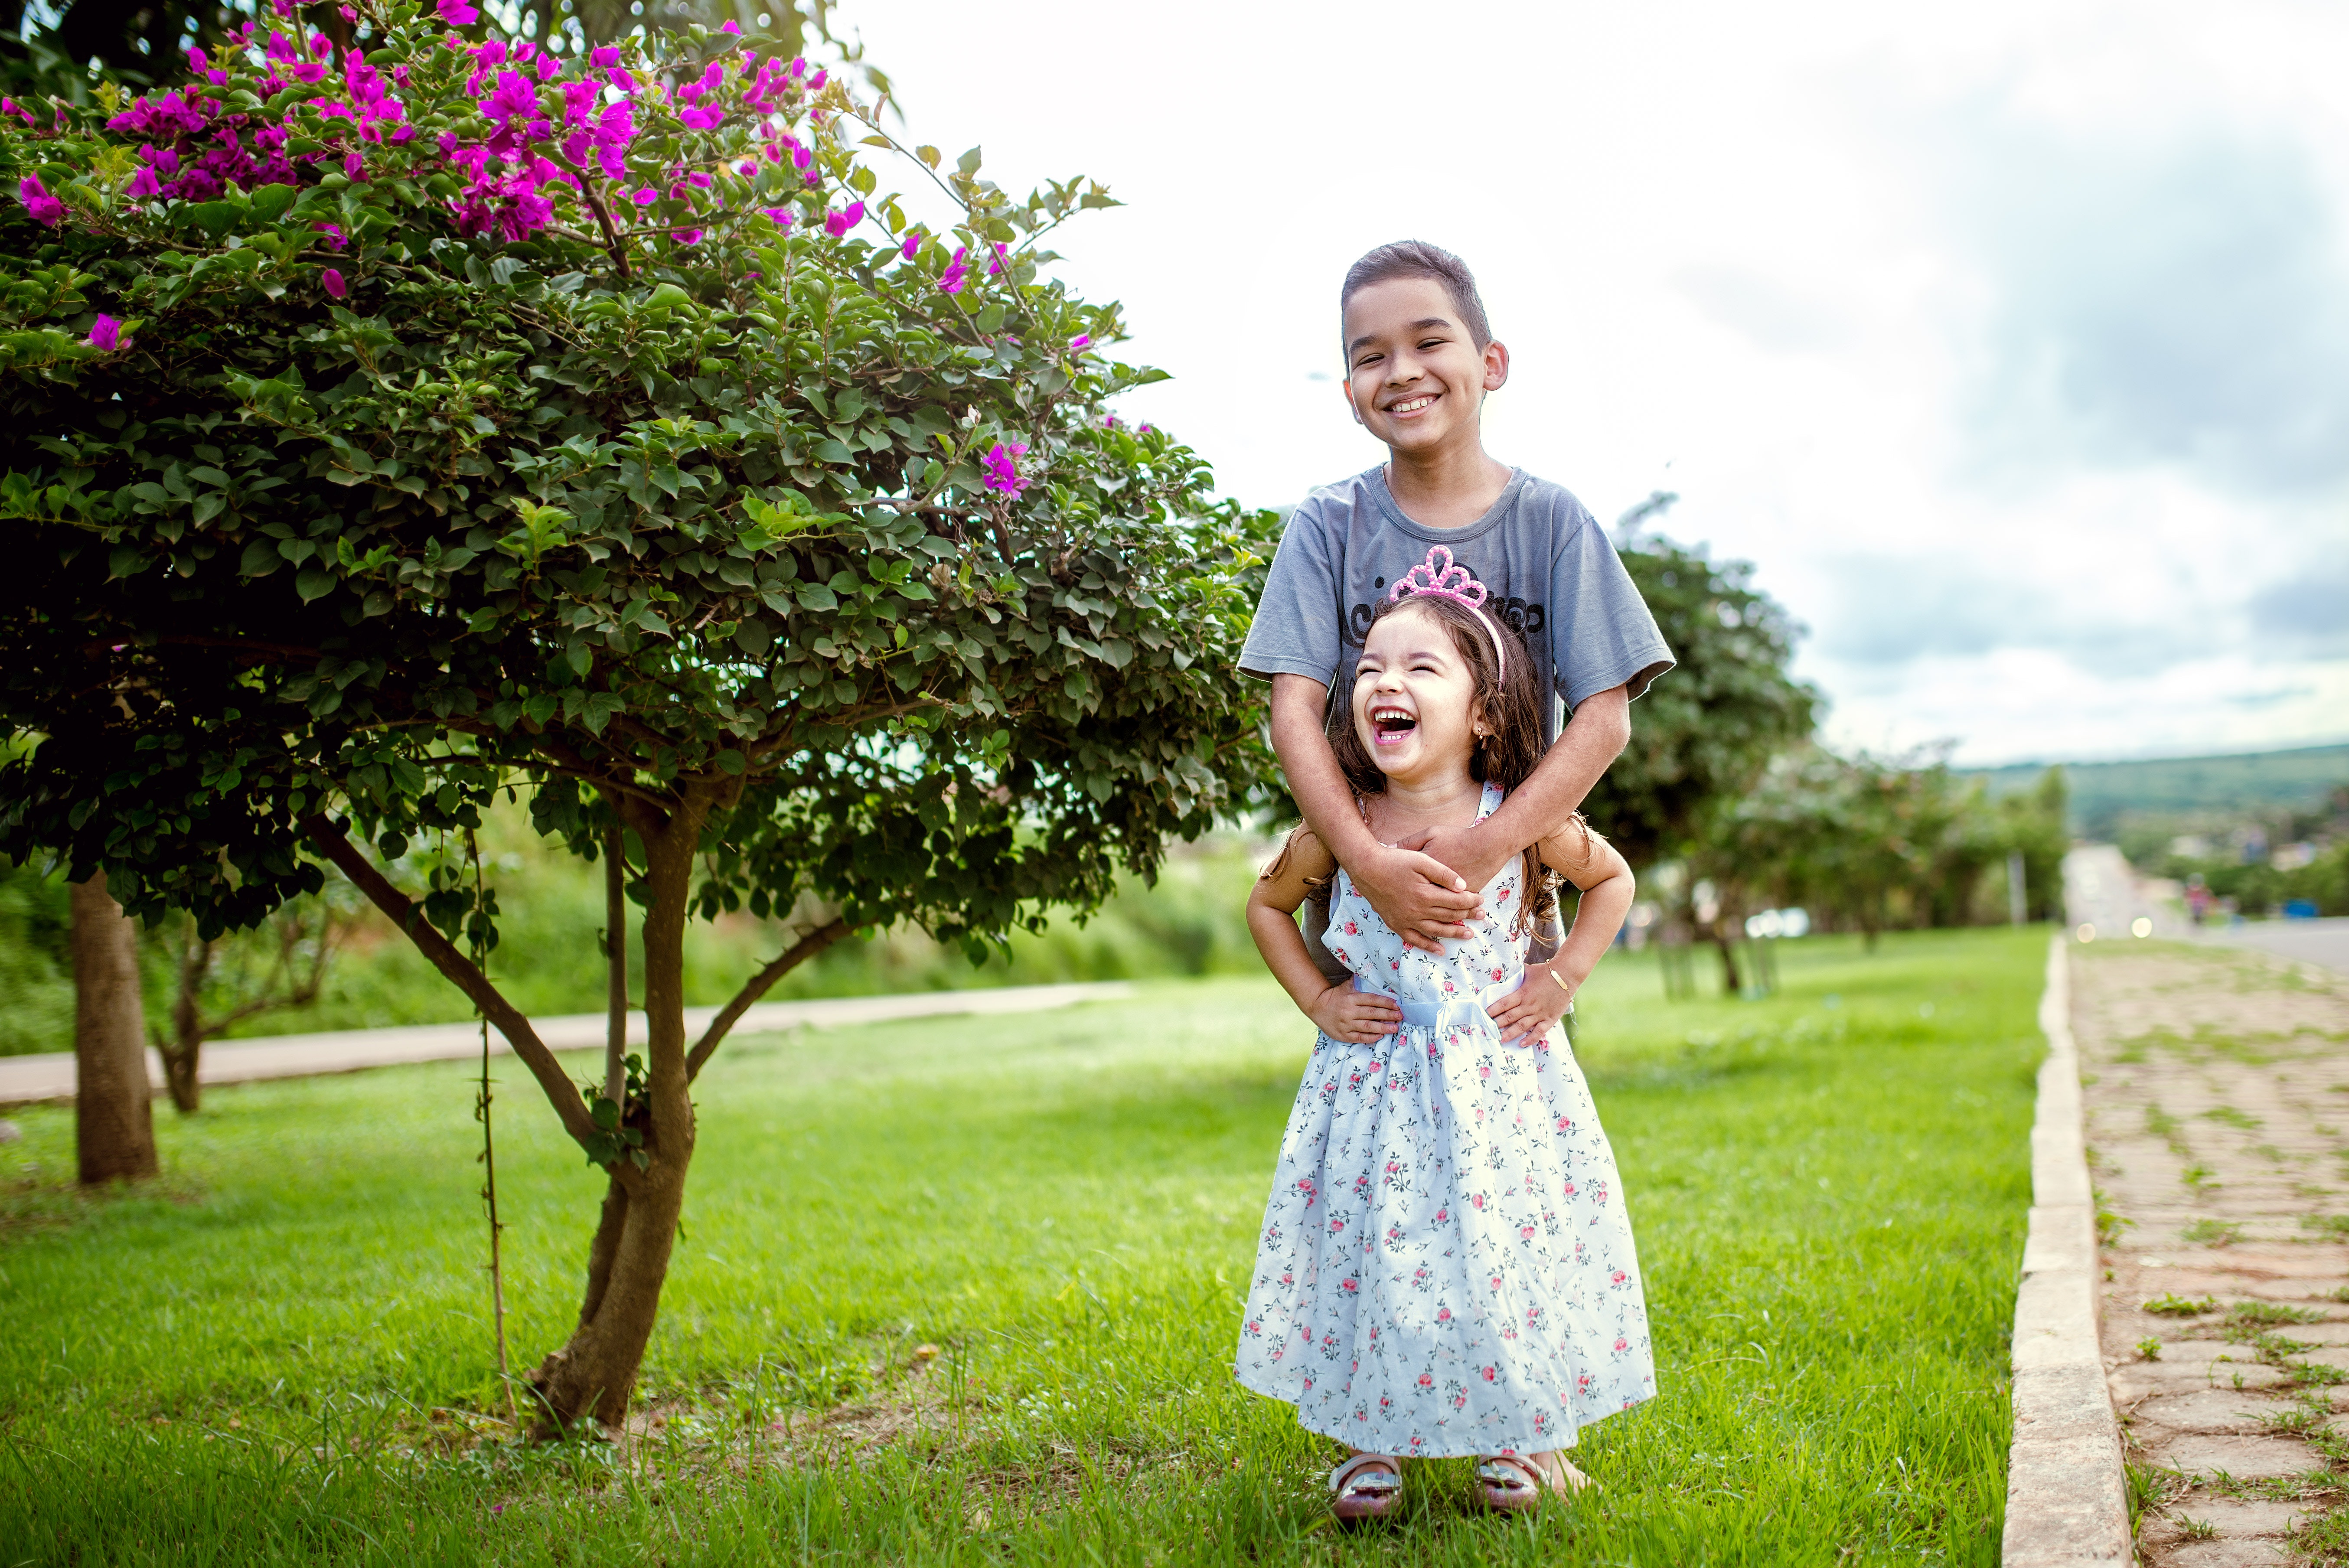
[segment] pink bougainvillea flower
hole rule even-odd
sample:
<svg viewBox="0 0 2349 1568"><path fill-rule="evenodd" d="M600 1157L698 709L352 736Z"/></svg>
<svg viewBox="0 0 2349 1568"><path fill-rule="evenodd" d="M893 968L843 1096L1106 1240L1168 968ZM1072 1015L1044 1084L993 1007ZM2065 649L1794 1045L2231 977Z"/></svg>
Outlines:
<svg viewBox="0 0 2349 1568"><path fill-rule="evenodd" d="M835 238L842 237L862 222L864 215L864 206L861 200L839 212L827 215L825 226L827 233Z"/></svg>
<svg viewBox="0 0 2349 1568"><path fill-rule="evenodd" d="M906 235L902 244L901 253L903 259L910 261L916 256L926 236L920 230L916 229Z"/></svg>
<svg viewBox="0 0 2349 1568"><path fill-rule="evenodd" d="M134 175L126 191L127 195L133 198L151 197L160 194L160 186L153 168L143 165Z"/></svg>
<svg viewBox="0 0 2349 1568"><path fill-rule="evenodd" d="M732 19L729 19L721 25L720 30L722 34L740 36L741 30L738 23Z"/></svg>
<svg viewBox="0 0 2349 1568"><path fill-rule="evenodd" d="M1089 335L1079 335L1070 340L1068 346L1071 352L1080 352L1089 347L1092 341Z"/></svg>
<svg viewBox="0 0 2349 1568"><path fill-rule="evenodd" d="M614 88L623 92L632 92L636 90L636 85L633 75L624 68L614 67L606 70L606 78Z"/></svg>
<svg viewBox="0 0 2349 1568"><path fill-rule="evenodd" d="M939 278L937 286L940 291L950 294L957 293L965 285L968 271L968 248L957 248L949 264Z"/></svg>
<svg viewBox="0 0 2349 1568"><path fill-rule="evenodd" d="M477 20L480 14L478 8L465 0L438 0L437 13L442 22L453 26L470 26Z"/></svg>
<svg viewBox="0 0 2349 1568"><path fill-rule="evenodd" d="M618 64L622 57L622 52L619 47L613 46L602 46L590 50L589 64L595 69L605 69Z"/></svg>
<svg viewBox="0 0 2349 1568"><path fill-rule="evenodd" d="M326 293L334 298L340 299L347 296L347 287L342 275L337 269L326 268L322 271L321 283Z"/></svg>
<svg viewBox="0 0 2349 1568"><path fill-rule="evenodd" d="M704 236L704 230L695 229L675 231L672 237L680 243L688 246L698 244Z"/></svg>
<svg viewBox="0 0 2349 1568"><path fill-rule="evenodd" d="M16 115L23 119L29 126L37 126L37 122L27 109L11 98L0 97L0 112Z"/></svg>
<svg viewBox="0 0 2349 1568"><path fill-rule="evenodd" d="M762 208L761 212L781 227L789 228L795 221L795 215L785 208Z"/></svg>
<svg viewBox="0 0 2349 1568"><path fill-rule="evenodd" d="M1033 482L1018 475L1015 459L1029 449L1025 444L1013 444L1008 449L999 440L982 460L985 487L1017 498Z"/></svg>
<svg viewBox="0 0 2349 1568"><path fill-rule="evenodd" d="M721 108L694 106L679 111L679 121L688 129L708 130L716 129L723 120L724 113Z"/></svg>
<svg viewBox="0 0 2349 1568"><path fill-rule="evenodd" d="M1007 257L1007 246L1002 242L995 242L992 247L994 255L988 268L989 275L1002 273Z"/></svg>
<svg viewBox="0 0 2349 1568"><path fill-rule="evenodd" d="M101 314L97 316L87 340L92 346L103 352L116 352L120 343L119 323L110 316Z"/></svg>
<svg viewBox="0 0 2349 1568"><path fill-rule="evenodd" d="M48 192L37 175L24 177L19 185L19 200L34 219L47 226L58 226L67 215L67 209L62 201Z"/></svg>
<svg viewBox="0 0 2349 1568"><path fill-rule="evenodd" d="M338 14L347 24L356 25L358 20L358 13L352 7L347 5L338 6Z"/></svg>
<svg viewBox="0 0 2349 1568"><path fill-rule="evenodd" d="M635 204L641 206L649 206L659 200L659 192L650 189L644 189L636 191L631 199Z"/></svg>
<svg viewBox="0 0 2349 1568"><path fill-rule="evenodd" d="M529 78L517 71L500 70L494 89L480 103L481 113L494 121L509 121L514 119L527 119L537 113L538 102L534 88Z"/></svg>

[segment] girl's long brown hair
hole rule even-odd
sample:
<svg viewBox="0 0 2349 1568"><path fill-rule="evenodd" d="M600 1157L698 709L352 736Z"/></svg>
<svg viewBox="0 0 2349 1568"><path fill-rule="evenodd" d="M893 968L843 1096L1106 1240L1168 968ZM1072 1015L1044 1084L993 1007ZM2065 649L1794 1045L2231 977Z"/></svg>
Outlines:
<svg viewBox="0 0 2349 1568"><path fill-rule="evenodd" d="M1492 729L1470 758L1472 778L1513 790L1533 773L1544 755L1540 713L1542 692L1523 639L1506 622L1452 599L1434 595L1409 595L1381 602L1368 626L1405 610L1425 614L1444 628L1472 676L1471 715ZM1359 737L1354 723L1351 687L1331 692L1326 732L1341 770L1358 797L1385 793L1386 780ZM1563 879L1542 864L1537 845L1524 851L1526 896L1512 929L1521 932L1529 917L1547 923L1557 912L1557 888ZM1288 854L1286 846L1266 875L1277 875ZM1311 891L1317 902L1326 903L1330 889L1325 884ZM1495 636L1506 657L1496 661Z"/></svg>

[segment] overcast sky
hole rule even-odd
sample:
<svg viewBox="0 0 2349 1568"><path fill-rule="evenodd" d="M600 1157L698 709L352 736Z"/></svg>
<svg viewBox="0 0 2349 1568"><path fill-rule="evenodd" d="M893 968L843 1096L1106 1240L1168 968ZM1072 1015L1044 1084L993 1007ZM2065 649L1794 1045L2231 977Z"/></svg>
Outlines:
<svg viewBox="0 0 2349 1568"><path fill-rule="evenodd" d="M1381 458L1340 403L1334 291L1347 263L1379 242L1424 237L1468 259L1516 369L1485 417L1493 453L1568 486L1607 521L1658 488L1682 494L1664 531L1758 563L1760 583L1810 628L1797 667L1829 695L1833 739L1885 749L1950 739L1964 762L2191 753L2349 740L2349 8L2312 5L1976 4L1936 15L1870 5L1260 4L1190 9L1020 0L1009 5L850 0L841 15L895 79L916 139L986 148L988 175L1020 192L1046 176L1093 175L1129 204L1065 230L1058 272L1087 297L1123 299L1135 335L1119 353L1174 375L1124 404L1204 451L1230 494L1280 505Z"/></svg>

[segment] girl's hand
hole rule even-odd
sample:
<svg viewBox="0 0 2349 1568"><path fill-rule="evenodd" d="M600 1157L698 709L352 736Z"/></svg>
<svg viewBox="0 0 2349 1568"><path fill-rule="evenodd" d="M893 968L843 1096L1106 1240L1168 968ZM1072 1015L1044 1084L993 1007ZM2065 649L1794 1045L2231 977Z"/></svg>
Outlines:
<svg viewBox="0 0 2349 1568"><path fill-rule="evenodd" d="M1347 981L1328 987L1307 1010L1309 1017L1330 1037L1348 1043L1371 1044L1395 1031L1402 1022L1402 1009L1394 1000L1381 994L1359 992Z"/></svg>
<svg viewBox="0 0 2349 1568"><path fill-rule="evenodd" d="M1486 1009L1500 1030L1504 1046L1546 1035L1565 1015L1575 996L1571 983L1554 963L1528 965L1522 986Z"/></svg>

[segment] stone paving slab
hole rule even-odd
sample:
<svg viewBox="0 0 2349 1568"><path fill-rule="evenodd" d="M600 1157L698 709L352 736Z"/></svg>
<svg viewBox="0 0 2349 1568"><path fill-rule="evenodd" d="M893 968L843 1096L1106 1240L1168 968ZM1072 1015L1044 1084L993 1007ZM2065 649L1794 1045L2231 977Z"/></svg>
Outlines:
<svg viewBox="0 0 2349 1568"><path fill-rule="evenodd" d="M326 1032L208 1043L203 1048L199 1077L206 1086L347 1072L376 1068L477 1057L481 1046L477 1022ZM927 1016L1029 1012L1132 996L1135 987L1126 981L961 990L761 1004L747 1009L730 1039L802 1026L827 1027ZM0 1057L0 1106L73 1099L75 1091L74 1057L65 1052ZM606 1014L554 1016L532 1021L541 1038L552 1050L602 1049L608 1033ZM702 1006L684 1013L689 1037L706 1027L720 1009ZM644 1014L630 1013L628 1043L640 1046L646 1039ZM160 1057L148 1050L150 1083L160 1095L164 1083ZM510 1047L492 1030L492 1055L506 1055Z"/></svg>
<svg viewBox="0 0 2349 1568"><path fill-rule="evenodd" d="M2349 1519L2325 1522L2349 1506L2349 1443L2333 1411L2349 1408L2349 976L2253 951L2156 942L2099 943L2073 946L2073 1025L2081 1063L2084 1124L2099 1219L2100 1349L2139 1502L2138 1561L2149 1568L2343 1561L2316 1553L2314 1531L2349 1531Z"/></svg>

